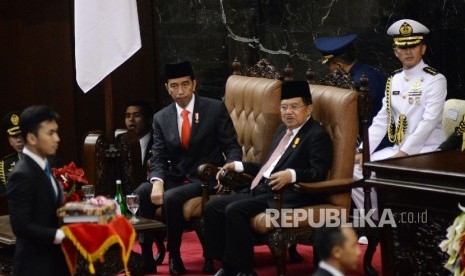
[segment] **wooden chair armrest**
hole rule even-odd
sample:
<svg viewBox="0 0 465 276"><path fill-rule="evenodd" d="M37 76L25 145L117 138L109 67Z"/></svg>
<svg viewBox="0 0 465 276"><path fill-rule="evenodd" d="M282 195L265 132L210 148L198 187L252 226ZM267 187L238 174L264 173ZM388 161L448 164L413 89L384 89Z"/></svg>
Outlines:
<svg viewBox="0 0 465 276"><path fill-rule="evenodd" d="M198 167L196 173L200 180L202 180L202 186L201 184L202 192L202 200L201 204L202 208L202 213L203 211L203 207L205 204L209 199L209 182L215 178L217 173L218 173L219 169L218 167L208 163L206 163L199 166Z"/></svg>
<svg viewBox="0 0 465 276"><path fill-rule="evenodd" d="M250 185L254 177L248 174L242 173L237 172L233 170L224 170L219 174L218 178L220 183L226 188L230 190L233 190L243 188Z"/></svg>
<svg viewBox="0 0 465 276"><path fill-rule="evenodd" d="M339 193L348 192L355 187L358 181L351 178L345 178L341 179L337 179L317 182L309 183L298 183L294 184L293 189L300 192L307 193Z"/></svg>

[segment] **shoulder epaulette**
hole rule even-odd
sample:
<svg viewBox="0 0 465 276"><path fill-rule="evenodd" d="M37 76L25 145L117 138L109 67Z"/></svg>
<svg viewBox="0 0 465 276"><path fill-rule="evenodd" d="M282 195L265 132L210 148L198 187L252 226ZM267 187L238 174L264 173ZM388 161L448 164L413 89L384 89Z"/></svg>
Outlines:
<svg viewBox="0 0 465 276"><path fill-rule="evenodd" d="M424 71L427 73L428 73L434 76L438 74L439 72L435 69L431 67L424 67L423 70Z"/></svg>
<svg viewBox="0 0 465 276"><path fill-rule="evenodd" d="M399 69L393 71L391 74L393 76L403 71L403 68L399 68Z"/></svg>

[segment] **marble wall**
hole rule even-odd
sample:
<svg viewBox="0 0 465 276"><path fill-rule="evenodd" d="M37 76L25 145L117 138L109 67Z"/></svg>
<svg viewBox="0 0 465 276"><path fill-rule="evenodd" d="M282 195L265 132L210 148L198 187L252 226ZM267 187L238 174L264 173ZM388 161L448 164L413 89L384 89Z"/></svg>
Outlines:
<svg viewBox="0 0 465 276"><path fill-rule="evenodd" d="M173 0L171 1L158 1L155 18L159 35L160 63L164 63L188 59L192 61L200 85L198 93L218 98L223 94L224 83L231 72L230 65L236 56L247 67L264 57L280 68L284 68L288 62L295 70L295 79L303 79L306 71L310 66L321 79L326 73L326 68L320 62L321 57L314 47L314 38L322 36L342 35L356 33L359 37L356 45L359 57L364 62L377 66L387 74L401 66L392 52L391 40L385 33L391 23L403 18L410 18L420 21L432 30L428 38L428 50L424 61L444 74L448 80L448 98L464 98L465 54L462 50L465 40L465 0L436 0L432 1L410 0L261 0Z"/></svg>

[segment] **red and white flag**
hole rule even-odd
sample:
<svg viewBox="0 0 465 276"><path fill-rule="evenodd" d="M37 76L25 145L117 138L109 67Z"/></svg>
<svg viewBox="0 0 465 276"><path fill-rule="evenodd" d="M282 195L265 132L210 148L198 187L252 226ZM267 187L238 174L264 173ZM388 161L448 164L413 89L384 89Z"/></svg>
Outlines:
<svg viewBox="0 0 465 276"><path fill-rule="evenodd" d="M76 81L85 94L141 48L141 44L137 6L136 0L75 0L75 43Z"/></svg>

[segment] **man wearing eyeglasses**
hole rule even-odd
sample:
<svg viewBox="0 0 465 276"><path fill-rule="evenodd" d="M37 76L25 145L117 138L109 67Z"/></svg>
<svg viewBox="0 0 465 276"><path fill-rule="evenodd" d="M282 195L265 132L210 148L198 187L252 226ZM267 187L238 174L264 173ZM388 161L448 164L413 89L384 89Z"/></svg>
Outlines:
<svg viewBox="0 0 465 276"><path fill-rule="evenodd" d="M225 165L223 169L232 169L256 176L251 185L233 195L212 200L206 203L204 214L206 233L205 257L222 260L223 268L215 275L257 275L253 270L253 248L252 233L250 227L250 218L264 211L268 208L274 208L273 192L284 189L283 194L283 208L293 208L322 202L322 198L318 196L299 193L290 189L292 183L321 181L325 179L331 164L332 154L332 144L329 136L319 124L311 118L313 109L310 91L308 83L304 81L284 82L282 87L281 104L280 108L283 124L279 126L273 139L267 162L262 165L256 163L238 162L232 162Z"/></svg>

